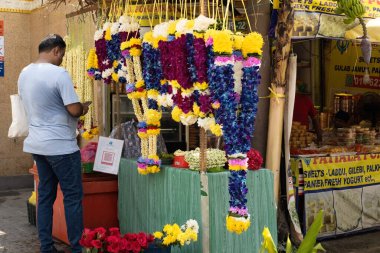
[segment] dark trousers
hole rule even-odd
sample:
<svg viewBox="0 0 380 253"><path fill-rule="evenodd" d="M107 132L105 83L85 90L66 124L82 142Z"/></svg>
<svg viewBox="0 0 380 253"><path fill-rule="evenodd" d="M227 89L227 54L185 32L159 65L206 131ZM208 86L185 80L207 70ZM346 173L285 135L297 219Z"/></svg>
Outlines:
<svg viewBox="0 0 380 253"><path fill-rule="evenodd" d="M66 220L68 238L70 242L73 253L81 253L82 251L79 241L83 230L83 219L82 202L83 192L82 188L81 161L80 151L71 154L51 156L33 155L37 165L39 178L38 195L38 201L37 220L39 237L41 245L41 253L51 253L53 250L52 227L53 219L53 205L56 198L58 182L63 193L64 199L65 216Z"/></svg>

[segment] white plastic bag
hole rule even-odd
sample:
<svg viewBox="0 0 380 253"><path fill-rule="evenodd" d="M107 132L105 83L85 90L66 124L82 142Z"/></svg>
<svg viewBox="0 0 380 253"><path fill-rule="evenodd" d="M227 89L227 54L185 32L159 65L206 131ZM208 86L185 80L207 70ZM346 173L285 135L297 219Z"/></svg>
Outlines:
<svg viewBox="0 0 380 253"><path fill-rule="evenodd" d="M26 137L28 134L29 129L29 125L27 115L23 104L21 99L18 94L13 94L15 95L10 95L12 111L12 123L10 127L8 133L8 138Z"/></svg>

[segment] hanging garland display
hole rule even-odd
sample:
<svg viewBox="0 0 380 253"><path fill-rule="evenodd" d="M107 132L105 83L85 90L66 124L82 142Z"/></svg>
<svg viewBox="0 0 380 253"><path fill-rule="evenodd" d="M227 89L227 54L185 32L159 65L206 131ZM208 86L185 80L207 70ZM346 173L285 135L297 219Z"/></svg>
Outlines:
<svg viewBox="0 0 380 253"><path fill-rule="evenodd" d="M209 54L213 56L214 61L209 70L209 78L211 93L215 103L219 105L215 112L216 121L223 126L223 132L230 173L229 182L230 206L226 220L226 225L228 230L239 234L247 230L250 225L250 216L246 205L247 201L246 197L248 190L246 185L247 161L248 163L247 153L250 149L251 145L251 140L254 130L254 122L257 110L257 104L258 100L257 91L257 87L260 82L259 68L261 63L260 59L262 52L263 40L260 34L256 33L251 33L245 36L239 34L234 36L230 31L223 31L209 30L206 36Z"/></svg>
<svg viewBox="0 0 380 253"><path fill-rule="evenodd" d="M215 20L201 15L191 20L183 18L160 23L149 32L145 33L143 40L140 39L138 22L133 17L121 16L117 22L111 23L107 22L95 34L95 49L90 52L87 71L91 77L103 79L104 83L108 84L112 81L126 85L125 91L132 102L134 112L138 120L138 135L141 140L141 156L137 161L138 172L144 175L159 172L161 162L157 155L157 136L160 132L160 122L163 110L171 109L172 119L185 125L191 125L197 122L199 126L218 136L223 135L230 173L229 182L230 205L226 219L226 226L229 231L239 234L247 230L252 222L247 207L247 196L246 176L248 165L247 153L251 148L251 139L253 135L258 99L257 89L260 82L260 70L263 41L262 36L254 31L245 35L227 30L209 29L213 24L216 28Z"/></svg>

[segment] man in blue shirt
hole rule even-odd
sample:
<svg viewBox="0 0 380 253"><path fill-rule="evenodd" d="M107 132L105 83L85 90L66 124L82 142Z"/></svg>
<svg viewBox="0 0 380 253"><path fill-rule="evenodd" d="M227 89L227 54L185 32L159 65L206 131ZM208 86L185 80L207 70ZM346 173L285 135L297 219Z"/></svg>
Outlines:
<svg viewBox="0 0 380 253"><path fill-rule="evenodd" d="M41 245L41 253L48 253L57 252L52 239L52 228L53 206L57 192L58 182L64 195L64 203L68 237L73 253L82 253L79 243L83 229L82 202L81 157L76 139L76 130L78 117L87 113L89 105L80 103L68 72L63 68L59 66L62 62L65 53L66 45L61 36L53 34L43 39L39 46L39 57L37 61L24 68L20 74L18 82L19 92L27 113L29 122L29 134L24 142L24 152L31 153L37 165L39 177L38 194L38 209L37 213L39 238Z"/></svg>

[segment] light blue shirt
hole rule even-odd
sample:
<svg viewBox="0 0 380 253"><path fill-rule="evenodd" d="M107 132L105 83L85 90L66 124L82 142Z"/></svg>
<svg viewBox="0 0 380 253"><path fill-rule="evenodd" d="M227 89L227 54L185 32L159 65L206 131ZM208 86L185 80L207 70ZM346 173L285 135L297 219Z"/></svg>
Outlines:
<svg viewBox="0 0 380 253"><path fill-rule="evenodd" d="M29 134L24 142L23 152L41 155L61 155L74 153L79 150L76 138L76 131L78 118L72 117L68 112L64 106L79 102L79 100L68 72L63 68L47 63L32 63L23 69L18 79L19 94L24 104L28 116L29 124Z"/></svg>

